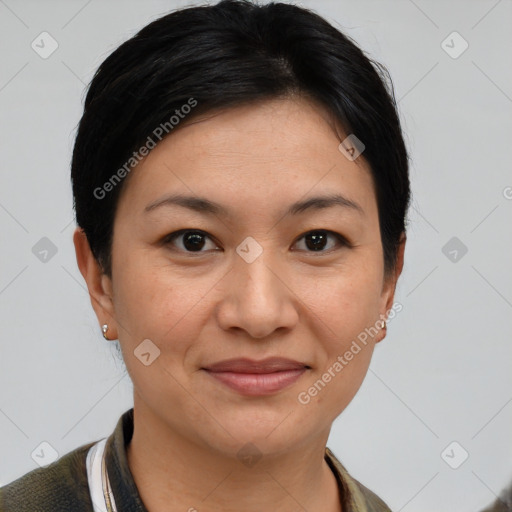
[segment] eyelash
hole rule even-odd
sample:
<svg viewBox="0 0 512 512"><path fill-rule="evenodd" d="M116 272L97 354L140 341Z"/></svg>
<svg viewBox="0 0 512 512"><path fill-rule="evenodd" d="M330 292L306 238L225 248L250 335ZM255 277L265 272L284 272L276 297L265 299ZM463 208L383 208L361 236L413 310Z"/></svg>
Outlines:
<svg viewBox="0 0 512 512"><path fill-rule="evenodd" d="M315 230L311 230L304 233L298 238L294 244L301 240L309 234L316 233L322 233L328 236L332 236L337 239L338 243L341 247L352 247L345 237L338 233L333 231L322 229L317 229ZM171 245L174 240L180 236L189 233L200 234L214 241L212 237L202 230L194 229L184 229L168 234L163 240L163 245ZM311 251L306 250L308 253L320 255L330 253L337 249L336 247L327 250ZM207 251L189 251L180 249L176 249L177 251L192 255L199 255L209 252Z"/></svg>

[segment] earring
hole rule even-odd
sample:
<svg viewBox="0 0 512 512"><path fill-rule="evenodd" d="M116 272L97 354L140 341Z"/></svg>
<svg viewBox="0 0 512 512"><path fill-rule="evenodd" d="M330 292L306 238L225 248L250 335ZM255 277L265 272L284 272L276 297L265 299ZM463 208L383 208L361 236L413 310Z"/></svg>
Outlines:
<svg viewBox="0 0 512 512"><path fill-rule="evenodd" d="M108 326L109 325L106 324L102 325L102 330L103 336L106 340L110 341L106 334L108 330Z"/></svg>
<svg viewBox="0 0 512 512"><path fill-rule="evenodd" d="M381 326L381 330L384 333L386 332L387 325L386 320L381 320L382 324ZM384 336L380 339L376 340L376 343L379 343L387 335L385 334L382 335Z"/></svg>

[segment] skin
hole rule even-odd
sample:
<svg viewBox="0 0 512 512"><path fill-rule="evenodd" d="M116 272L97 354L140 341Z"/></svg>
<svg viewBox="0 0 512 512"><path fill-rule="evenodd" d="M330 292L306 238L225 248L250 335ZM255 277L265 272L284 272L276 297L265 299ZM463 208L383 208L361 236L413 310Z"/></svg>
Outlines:
<svg viewBox="0 0 512 512"><path fill-rule="evenodd" d="M402 271L405 235L402 240L395 272L385 277L376 198L370 172L362 156L351 162L337 149L341 140L326 112L308 99L297 97L233 108L183 123L154 149L127 177L116 212L112 254L112 279L102 273L80 228L73 234L79 268L86 281L100 325L109 324L109 339L119 339L126 365L134 385L134 435L127 449L129 465L142 498L150 512L197 510L254 512L268 510L342 511L336 481L323 456L332 423L353 399L367 372L375 344L387 334L383 328L306 406L299 403L296 396L317 381L365 328L377 325L392 307L397 279ZM228 388L200 369L206 365L235 357L262 358L280 356L304 362L312 367L291 386L268 397L246 397ZM229 210L228 216L200 213L178 206L162 206L145 213L145 206L171 193L200 196L219 203ZM360 204L365 214L337 206L284 216L287 207L298 200L336 192ZM168 234L184 228L207 232L200 253L191 251L184 236L162 243ZM322 228L343 235L352 246L345 246L332 234L319 251L313 251L303 235ZM146 367L133 353L144 339L149 339L160 349L160 356ZM253 237L264 251L249 264L235 250L247 236ZM249 441L264 455L253 467L246 466L237 457L237 452Z"/></svg>

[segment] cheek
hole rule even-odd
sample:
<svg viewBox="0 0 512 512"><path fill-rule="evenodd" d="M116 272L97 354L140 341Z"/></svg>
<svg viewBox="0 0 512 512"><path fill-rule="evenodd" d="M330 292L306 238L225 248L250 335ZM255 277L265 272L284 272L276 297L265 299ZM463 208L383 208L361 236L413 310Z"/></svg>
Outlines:
<svg viewBox="0 0 512 512"><path fill-rule="evenodd" d="M179 338L178 333L184 330L185 325L189 330L192 326L186 321L200 310L201 299L206 293L208 288L202 280L191 282L178 279L164 269L144 269L140 267L135 271L131 271L130 266L125 265L116 277L115 294L116 298L115 303L116 316L131 343L144 338L154 338L156 343L165 339Z"/></svg>
<svg viewBox="0 0 512 512"><path fill-rule="evenodd" d="M347 336L356 335L378 319L381 287L379 274L370 268L361 267L343 268L322 276L317 276L313 279L302 280L300 296L306 305L331 333L330 337L339 335L338 342L343 343Z"/></svg>
<svg viewBox="0 0 512 512"><path fill-rule="evenodd" d="M125 364L135 386L146 400L158 400L159 396L176 396L177 401L181 400L181 391L177 383L185 378L183 365L189 351L199 336L205 319L202 318L201 299L208 289L201 286L190 286L166 278L166 274L162 272L145 272L141 269L136 273L119 275L116 302L116 315L119 325L119 337ZM139 345L146 339L151 340L160 350L156 363L145 367L136 356ZM172 379L171 374L178 380Z"/></svg>

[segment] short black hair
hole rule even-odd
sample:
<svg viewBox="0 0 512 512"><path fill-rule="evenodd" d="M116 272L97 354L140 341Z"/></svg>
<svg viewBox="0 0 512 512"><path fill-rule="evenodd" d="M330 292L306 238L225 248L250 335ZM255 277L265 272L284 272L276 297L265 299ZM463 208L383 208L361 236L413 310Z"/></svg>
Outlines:
<svg viewBox="0 0 512 512"><path fill-rule="evenodd" d="M151 22L109 55L98 68L88 88L82 117L79 123L71 162L71 176L77 225L85 232L92 252L105 274L111 276L111 255L114 219L119 196L128 173L136 164L142 147L151 147L148 141L169 134L185 113L187 120L216 109L230 108L260 101L302 94L315 100L331 114L347 134L354 134L366 146L361 156L369 165L376 193L386 276L394 270L401 236L405 231L407 211L410 203L409 159L402 132L391 78L386 68L369 57L347 36L313 11L295 5L275 2L260 5L247 0L222 0L216 4L192 7L174 11Z"/></svg>

